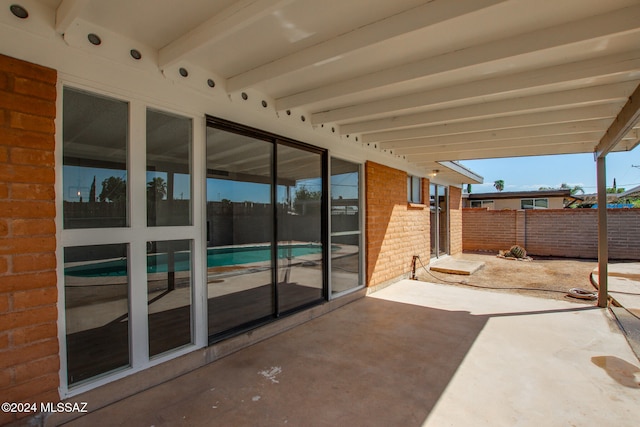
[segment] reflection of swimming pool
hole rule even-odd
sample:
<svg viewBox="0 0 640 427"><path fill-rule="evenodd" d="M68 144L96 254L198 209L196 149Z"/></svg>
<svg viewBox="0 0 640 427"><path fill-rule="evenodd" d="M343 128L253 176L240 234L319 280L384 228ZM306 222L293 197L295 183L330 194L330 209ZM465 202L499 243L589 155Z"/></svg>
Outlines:
<svg viewBox="0 0 640 427"><path fill-rule="evenodd" d="M269 261L271 257L271 246L249 246L247 247L223 247L207 249L207 267L229 266ZM65 268L65 275L84 277L115 276L125 276L127 271L127 259L121 259L74 266ZM278 247L278 257L283 259L289 256L296 257L321 253L322 246L318 244L307 244L303 245L282 245ZM167 254L157 254L147 256L147 273L158 273L167 272ZM174 259L176 272L190 270L190 252L175 252Z"/></svg>

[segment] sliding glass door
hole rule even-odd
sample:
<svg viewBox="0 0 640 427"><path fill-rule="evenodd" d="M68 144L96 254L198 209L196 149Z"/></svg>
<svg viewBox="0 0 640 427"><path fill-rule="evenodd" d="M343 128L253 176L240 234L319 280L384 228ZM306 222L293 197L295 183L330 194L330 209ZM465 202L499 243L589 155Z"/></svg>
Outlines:
<svg viewBox="0 0 640 427"><path fill-rule="evenodd" d="M430 230L431 252L431 258L439 257L449 253L449 223L448 188L444 186L434 184L430 184Z"/></svg>
<svg viewBox="0 0 640 427"><path fill-rule="evenodd" d="M325 260L325 230L324 219L326 153L294 142L285 142L266 134L210 120L207 131L207 258L208 317L209 337L214 341L274 319L281 315L321 301L326 297Z"/></svg>

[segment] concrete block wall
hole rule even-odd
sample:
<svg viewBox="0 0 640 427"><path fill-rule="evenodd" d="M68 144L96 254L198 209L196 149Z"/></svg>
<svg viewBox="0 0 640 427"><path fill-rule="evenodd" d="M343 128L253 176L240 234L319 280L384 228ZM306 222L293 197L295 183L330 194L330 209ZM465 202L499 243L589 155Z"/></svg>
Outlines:
<svg viewBox="0 0 640 427"><path fill-rule="evenodd" d="M468 251L491 251L496 252L501 249L507 249L514 244L518 244L526 248L530 255L596 259L598 255L598 226L597 209L525 210L508 210L498 211L482 209L463 209L463 250ZM640 260L640 209L608 209L608 242L609 258L613 260Z"/></svg>
<svg viewBox="0 0 640 427"><path fill-rule="evenodd" d="M54 147L55 143L56 87L57 73L53 70L0 55L0 394L3 402L55 402L59 400L59 346L57 336L57 309L55 199ZM15 414L0 412L0 426L28 413Z"/></svg>
<svg viewBox="0 0 640 427"><path fill-rule="evenodd" d="M367 286L374 286L404 276L408 276L411 271L412 255L419 255L424 262L429 259L429 205L411 206L407 203L407 173L403 171L372 162L367 162L365 171L366 189L366 220L367 262L366 270ZM425 180L423 180L423 200L428 200L428 195L425 191Z"/></svg>

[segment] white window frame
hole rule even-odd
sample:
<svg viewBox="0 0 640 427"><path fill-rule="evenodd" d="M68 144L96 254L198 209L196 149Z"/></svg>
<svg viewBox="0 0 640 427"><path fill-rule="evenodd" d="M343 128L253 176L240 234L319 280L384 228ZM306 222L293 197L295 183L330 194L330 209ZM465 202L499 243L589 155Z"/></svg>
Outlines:
<svg viewBox="0 0 640 427"><path fill-rule="evenodd" d="M422 178L417 176L411 175L407 175L407 199L408 203L423 204L422 183ZM416 189L416 185L418 192L419 196L419 200L416 200L413 198L413 194Z"/></svg>
<svg viewBox="0 0 640 427"><path fill-rule="evenodd" d="M204 227L206 203L205 190L205 116L200 116L149 100L145 101L129 96L125 93L114 93L80 83L67 76L59 76L57 88L57 109L60 113L56 119L56 207L58 214L56 218L57 240L58 321L58 334L60 346L60 392L62 399L74 396L191 352L208 344L206 303L207 296L205 260L206 242L201 231ZM115 228L63 229L63 135L63 87L74 89L128 103L129 113L127 171L128 211L129 226ZM114 244L124 243L129 245L129 336L130 366L103 374L71 386L67 383L66 324L64 284L64 247ZM192 226L147 226L146 199L146 114L147 108L191 119L192 123ZM137 283L147 283L146 268L146 241L192 240L192 343L169 352L150 358L148 347L148 318L146 286L133 285Z"/></svg>

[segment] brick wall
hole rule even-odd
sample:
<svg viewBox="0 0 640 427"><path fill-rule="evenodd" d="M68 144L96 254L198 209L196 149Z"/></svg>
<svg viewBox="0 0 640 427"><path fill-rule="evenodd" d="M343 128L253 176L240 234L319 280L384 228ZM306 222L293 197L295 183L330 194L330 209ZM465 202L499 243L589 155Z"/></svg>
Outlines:
<svg viewBox="0 0 640 427"><path fill-rule="evenodd" d="M518 211L511 210L499 211L480 209L463 209L463 250L468 251L484 250L496 252L500 249L507 249L514 244L519 244L525 247L529 254L542 256L558 256L578 258L597 258L597 209L536 210ZM609 258L615 260L640 260L640 209L608 209L608 238Z"/></svg>
<svg viewBox="0 0 640 427"><path fill-rule="evenodd" d="M451 255L454 255L462 252L463 248L462 235L462 189L455 187L449 187L449 208L450 246L449 251Z"/></svg>
<svg viewBox="0 0 640 427"><path fill-rule="evenodd" d="M367 264L366 268L367 286L374 286L410 273L412 256L418 254L426 265L429 258L429 207L410 207L407 202L407 173L372 162L367 162L365 174L366 186L366 216ZM428 195L425 191L425 183L423 179L423 200L428 200Z"/></svg>
<svg viewBox="0 0 640 427"><path fill-rule="evenodd" d="M58 401L59 365L57 330L57 311L56 264L54 166L54 127L57 76L56 71L0 55L0 394L2 401L19 402ZM0 425L13 420L13 415L0 412Z"/></svg>

